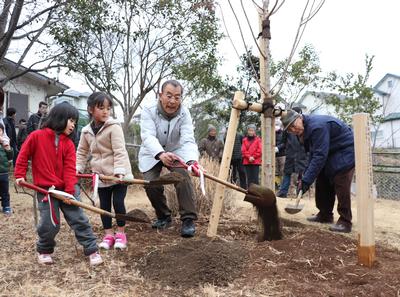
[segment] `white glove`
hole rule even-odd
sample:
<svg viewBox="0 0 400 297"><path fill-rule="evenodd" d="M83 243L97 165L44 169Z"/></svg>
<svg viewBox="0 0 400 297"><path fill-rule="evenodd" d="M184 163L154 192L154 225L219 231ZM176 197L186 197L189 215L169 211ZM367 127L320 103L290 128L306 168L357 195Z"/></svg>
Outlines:
<svg viewBox="0 0 400 297"><path fill-rule="evenodd" d="M278 147L275 147L275 153L279 153L279 151Z"/></svg>

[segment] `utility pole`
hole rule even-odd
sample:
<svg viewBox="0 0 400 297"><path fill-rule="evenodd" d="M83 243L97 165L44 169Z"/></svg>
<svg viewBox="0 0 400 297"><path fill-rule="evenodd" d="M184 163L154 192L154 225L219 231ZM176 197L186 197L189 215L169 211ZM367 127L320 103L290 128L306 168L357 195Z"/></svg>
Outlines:
<svg viewBox="0 0 400 297"><path fill-rule="evenodd" d="M273 116L273 109L269 107L261 116L262 149L262 152L261 185L269 188L275 192L275 184L274 180L275 174L275 120ZM260 58L260 86L261 102L268 103L271 107L274 103L270 93L270 69L269 67L270 51L269 47L271 35L270 36L269 14L268 10L269 0L263 0L262 10L258 9L259 17L259 24L261 35L259 40Z"/></svg>

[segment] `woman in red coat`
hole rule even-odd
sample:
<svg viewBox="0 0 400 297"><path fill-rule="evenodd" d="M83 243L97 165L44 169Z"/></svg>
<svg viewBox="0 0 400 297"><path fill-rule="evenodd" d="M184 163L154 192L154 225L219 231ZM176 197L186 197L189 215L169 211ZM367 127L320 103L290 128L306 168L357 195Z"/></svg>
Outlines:
<svg viewBox="0 0 400 297"><path fill-rule="evenodd" d="M243 138L242 147L242 158L246 173L247 177L247 188L252 183L259 184L259 168L261 164L262 148L261 138L256 135L256 127L254 124L250 124L247 128L247 136Z"/></svg>

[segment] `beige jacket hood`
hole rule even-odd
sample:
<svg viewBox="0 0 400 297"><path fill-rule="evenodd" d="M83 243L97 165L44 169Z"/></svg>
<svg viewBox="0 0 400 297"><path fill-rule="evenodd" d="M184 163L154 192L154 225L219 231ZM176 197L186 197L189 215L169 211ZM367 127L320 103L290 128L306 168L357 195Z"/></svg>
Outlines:
<svg viewBox="0 0 400 297"><path fill-rule="evenodd" d="M128 178L133 178L129 157L126 149L124 136L122 128L117 120L111 118L104 123L104 124L95 136L90 123L82 129L80 140L77 151L77 163L76 168L78 172L84 172L88 162L92 172L104 175L113 176L119 174L125 175ZM103 187L111 185L113 184L100 182L99 187Z"/></svg>

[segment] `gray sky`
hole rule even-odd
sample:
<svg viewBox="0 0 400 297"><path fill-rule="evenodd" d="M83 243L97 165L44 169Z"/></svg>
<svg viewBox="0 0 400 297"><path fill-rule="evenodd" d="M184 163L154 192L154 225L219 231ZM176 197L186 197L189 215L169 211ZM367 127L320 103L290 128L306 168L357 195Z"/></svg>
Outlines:
<svg viewBox="0 0 400 297"><path fill-rule="evenodd" d="M397 39L399 24L400 0L383 0L379 1L365 0L327 0L319 12L308 24L298 49L307 43L312 44L319 54L322 69L327 72L335 70L342 74L349 72L358 73L364 73L364 65L365 54L375 55L372 71L369 84L374 85L387 73L400 74L400 43ZM274 59L282 59L288 56L306 0L287 0L278 12L271 17L271 53ZM240 54L245 52L236 21L227 0L219 0L227 26L229 34L233 40ZM239 61L235 52L229 40L225 38L221 43L220 50L225 59L221 72L231 74L235 72L235 68ZM253 41L240 4L240 0L230 0L241 22L247 44L256 49ZM257 36L258 33L258 16L255 8L251 0L243 0L245 8ZM262 0L254 0L261 5ZM222 14L218 6L218 15ZM270 0L271 4L276 0Z"/></svg>

